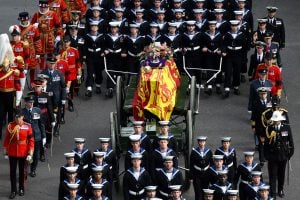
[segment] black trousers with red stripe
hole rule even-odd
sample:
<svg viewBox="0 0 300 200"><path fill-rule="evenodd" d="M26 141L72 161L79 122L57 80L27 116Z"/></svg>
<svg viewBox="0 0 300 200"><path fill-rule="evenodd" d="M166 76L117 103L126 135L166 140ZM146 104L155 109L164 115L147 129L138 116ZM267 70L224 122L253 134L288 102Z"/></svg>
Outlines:
<svg viewBox="0 0 300 200"><path fill-rule="evenodd" d="M23 189L24 191L25 175L26 172L25 167L26 157L14 157L10 156L9 158L10 168L10 174L11 188L11 192L17 192L17 183L16 181L17 179L16 174L17 176L16 170L17 172L17 165L19 169L19 189Z"/></svg>

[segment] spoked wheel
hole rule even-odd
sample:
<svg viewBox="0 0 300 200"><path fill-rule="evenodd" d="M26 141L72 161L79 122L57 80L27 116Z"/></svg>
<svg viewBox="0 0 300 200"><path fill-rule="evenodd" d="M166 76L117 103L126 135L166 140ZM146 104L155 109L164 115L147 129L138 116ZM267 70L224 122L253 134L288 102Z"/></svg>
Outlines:
<svg viewBox="0 0 300 200"><path fill-rule="evenodd" d="M192 114L193 114L195 110L195 106L196 98L195 99L196 93L196 77L194 76L192 76L190 83L189 101L189 110L191 110Z"/></svg>
<svg viewBox="0 0 300 200"><path fill-rule="evenodd" d="M185 134L186 138L186 142L185 159L185 168L188 169L190 168L190 155L192 150L193 142L193 132L194 128L193 123L193 115L191 110L189 110L187 111L186 120L186 132ZM185 173L185 190L188 190L190 186L189 175L189 171L186 170Z"/></svg>
<svg viewBox="0 0 300 200"><path fill-rule="evenodd" d="M121 156L119 155L118 154L118 149L119 149L117 140L118 136L116 131L117 123L116 118L116 114L114 112L110 112L110 131L111 143L111 147L117 154L118 159ZM117 175L116 179L113 179L113 183L117 192L119 191L120 185L120 181L118 176ZM119 174L119 162L117 162L117 166L113 166L116 168L116 173Z"/></svg>

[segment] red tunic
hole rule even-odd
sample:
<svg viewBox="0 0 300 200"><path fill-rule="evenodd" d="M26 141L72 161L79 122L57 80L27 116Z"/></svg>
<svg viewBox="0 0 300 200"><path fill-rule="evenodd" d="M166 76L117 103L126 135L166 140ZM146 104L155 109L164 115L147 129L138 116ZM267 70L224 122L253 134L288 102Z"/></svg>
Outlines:
<svg viewBox="0 0 300 200"><path fill-rule="evenodd" d="M62 72L62 73L65 78L65 79L67 83L66 77L66 73L68 70L68 62L64 60L60 59L62 60L58 60L56 63L56 69Z"/></svg>
<svg viewBox="0 0 300 200"><path fill-rule="evenodd" d="M66 2L65 4L64 0L48 0L49 5L50 9L50 10L55 12L60 21L60 24L64 23L65 24L69 22L69 14L68 12Z"/></svg>
<svg viewBox="0 0 300 200"><path fill-rule="evenodd" d="M28 60L28 68L33 69L31 68L36 68L38 65L38 60L36 57L36 55L40 55L43 53L42 44L41 42L39 30L34 26L30 24L29 26L23 26L19 25L20 31L21 29L21 40L25 42L28 42L29 48L30 49L29 52L30 54Z"/></svg>
<svg viewBox="0 0 300 200"><path fill-rule="evenodd" d="M79 51L75 48L71 47L64 50L62 50L61 55L62 59L67 60L68 64L68 72L66 78L67 81L71 81L76 80L78 71L82 70L81 69L81 65L79 59L80 59L79 55Z"/></svg>
<svg viewBox="0 0 300 200"><path fill-rule="evenodd" d="M16 90L17 91L21 91L21 86L19 80L20 71L15 67L11 67L6 73L3 69L2 67L0 70L0 91L3 92L11 92Z"/></svg>
<svg viewBox="0 0 300 200"><path fill-rule="evenodd" d="M5 148L8 155L8 156L17 157L25 157L30 154L32 155L34 148L34 137L32 131L31 125L30 124L25 122L20 125L18 125L14 122L10 122L12 123L9 123L6 131L6 135L4 141L4 148Z"/></svg>
<svg viewBox="0 0 300 200"><path fill-rule="evenodd" d="M30 61L29 56L30 58L30 51L28 42L25 42L21 41L17 42L11 41L11 45L14 53L15 58L16 56L15 63L20 71L20 78L24 78L25 76L23 70L26 69ZM23 60L18 59L17 57L21 57Z"/></svg>
<svg viewBox="0 0 300 200"><path fill-rule="evenodd" d="M55 41L56 36L63 36L63 31L61 26L60 25L60 21L56 14L52 11L48 11L47 13L43 14L37 12L33 15L31 23L34 24L34 23L38 23L38 28L40 33L42 45L43 53L50 54L52 54L54 49Z"/></svg>
<svg viewBox="0 0 300 200"><path fill-rule="evenodd" d="M273 85L272 89L271 90L271 94L274 95L278 95L280 96L282 88L282 78L280 70L278 66L274 65L268 67L265 63L261 63L263 64L258 65L255 76L255 79L258 79L258 73L259 69L267 68L268 70L267 75L267 79L271 81Z"/></svg>
<svg viewBox="0 0 300 200"><path fill-rule="evenodd" d="M81 12L81 16L84 15L85 15L87 9L87 5L85 4L83 0L65 0L66 3L69 11L76 10L82 11Z"/></svg>

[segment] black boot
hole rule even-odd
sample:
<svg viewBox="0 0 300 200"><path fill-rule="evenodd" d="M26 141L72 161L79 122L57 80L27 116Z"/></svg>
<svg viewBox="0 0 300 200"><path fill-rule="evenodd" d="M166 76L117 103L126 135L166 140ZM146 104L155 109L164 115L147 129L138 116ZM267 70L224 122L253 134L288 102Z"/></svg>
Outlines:
<svg viewBox="0 0 300 200"><path fill-rule="evenodd" d="M92 91L91 90L87 90L85 94L85 96L90 97L92 97Z"/></svg>
<svg viewBox="0 0 300 200"><path fill-rule="evenodd" d="M68 103L68 110L71 112L75 111L74 110L72 99L71 101L69 98Z"/></svg>

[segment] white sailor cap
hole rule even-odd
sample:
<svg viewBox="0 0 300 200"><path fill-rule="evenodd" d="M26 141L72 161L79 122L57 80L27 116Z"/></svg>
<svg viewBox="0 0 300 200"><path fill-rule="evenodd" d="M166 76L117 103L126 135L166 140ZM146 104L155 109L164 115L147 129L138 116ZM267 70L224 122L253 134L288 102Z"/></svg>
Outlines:
<svg viewBox="0 0 300 200"><path fill-rule="evenodd" d="M275 121L282 121L287 119L282 115L283 114L279 111L278 110L274 111L270 120L273 121L277 122Z"/></svg>
<svg viewBox="0 0 300 200"><path fill-rule="evenodd" d="M158 186L149 185L151 186L146 186L145 189L147 191L156 191L157 187Z"/></svg>
<svg viewBox="0 0 300 200"><path fill-rule="evenodd" d="M92 12L93 11L95 10L100 11L104 9L99 6L95 6L91 7Z"/></svg>
<svg viewBox="0 0 300 200"><path fill-rule="evenodd" d="M102 190L104 185L102 184L93 184L91 185L93 190Z"/></svg>
<svg viewBox="0 0 300 200"><path fill-rule="evenodd" d="M193 13L195 14L199 14L200 13L201 14L205 12L203 9L193 9Z"/></svg>
<svg viewBox="0 0 300 200"><path fill-rule="evenodd" d="M160 126L169 126L169 123L171 122L167 121L160 121L158 122Z"/></svg>
<svg viewBox="0 0 300 200"><path fill-rule="evenodd" d="M236 26L241 22L238 20L231 20L229 21L231 25L232 26Z"/></svg>
<svg viewBox="0 0 300 200"><path fill-rule="evenodd" d="M259 186L258 190L261 191L265 190L269 190L270 188L270 186L268 185L261 185L263 186Z"/></svg>
<svg viewBox="0 0 300 200"><path fill-rule="evenodd" d="M174 156L164 156L163 158L165 162L168 161L173 161Z"/></svg>
<svg viewBox="0 0 300 200"><path fill-rule="evenodd" d="M246 2L246 0L236 0L239 2Z"/></svg>
<svg viewBox="0 0 300 200"><path fill-rule="evenodd" d="M155 22L151 22L149 26L152 28L158 28L160 26Z"/></svg>
<svg viewBox="0 0 300 200"><path fill-rule="evenodd" d="M254 156L255 152L251 151L247 151L243 152L244 156Z"/></svg>
<svg viewBox="0 0 300 200"><path fill-rule="evenodd" d="M169 185L168 188L172 191L180 191L182 186L183 185Z"/></svg>
<svg viewBox="0 0 300 200"><path fill-rule="evenodd" d="M141 140L141 135L137 134L133 134L129 136L130 141L132 142L136 142Z"/></svg>
<svg viewBox="0 0 300 200"><path fill-rule="evenodd" d="M225 155L213 155L213 159L216 160L223 160L224 156Z"/></svg>
<svg viewBox="0 0 300 200"><path fill-rule="evenodd" d="M166 10L165 12L165 9L160 9L156 11L156 14L165 14Z"/></svg>
<svg viewBox="0 0 300 200"><path fill-rule="evenodd" d="M258 18L260 19L257 19L258 23L267 23L267 19L262 18Z"/></svg>
<svg viewBox="0 0 300 200"><path fill-rule="evenodd" d="M206 1L207 0L194 0L195 3L202 2L202 3Z"/></svg>
<svg viewBox="0 0 300 200"><path fill-rule="evenodd" d="M75 190L79 188L79 184L75 183L74 184L68 183L67 185L68 189L73 190Z"/></svg>
<svg viewBox="0 0 300 200"><path fill-rule="evenodd" d="M133 23L128 26L131 28L139 28L139 25L134 23Z"/></svg>
<svg viewBox="0 0 300 200"><path fill-rule="evenodd" d="M99 25L99 21L91 20L89 23L90 26L98 26Z"/></svg>
<svg viewBox="0 0 300 200"><path fill-rule="evenodd" d="M231 141L231 137L222 137L221 140L223 142L230 142Z"/></svg>
<svg viewBox="0 0 300 200"><path fill-rule="evenodd" d="M135 153L131 154L131 159L142 159L143 155L140 153Z"/></svg>
<svg viewBox="0 0 300 200"><path fill-rule="evenodd" d="M85 143L85 138L74 138L75 143Z"/></svg>
<svg viewBox="0 0 300 200"><path fill-rule="evenodd" d="M214 13L217 14L223 14L225 11L225 9L214 9Z"/></svg>
<svg viewBox="0 0 300 200"><path fill-rule="evenodd" d="M144 11L144 9L137 9L135 10L136 14L139 13L143 13Z"/></svg>
<svg viewBox="0 0 300 200"><path fill-rule="evenodd" d="M168 26L171 27L176 27L177 29L177 23L175 22L168 22Z"/></svg>
<svg viewBox="0 0 300 200"><path fill-rule="evenodd" d="M225 1L223 0L214 0L214 3L223 3Z"/></svg>
<svg viewBox="0 0 300 200"><path fill-rule="evenodd" d="M216 25L217 23L217 21L215 20L212 20L208 21L208 24L211 25Z"/></svg>
<svg viewBox="0 0 300 200"><path fill-rule="evenodd" d="M227 169L223 169L225 170L218 171L218 175L222 176L223 175L227 175L228 174L228 170Z"/></svg>
<svg viewBox="0 0 300 200"><path fill-rule="evenodd" d="M104 157L106 153L106 152L99 151L95 151L94 153L93 151L93 155L96 157Z"/></svg>
<svg viewBox="0 0 300 200"><path fill-rule="evenodd" d="M273 6L267 6L266 9L270 12L275 12L279 9L277 7Z"/></svg>
<svg viewBox="0 0 300 200"><path fill-rule="evenodd" d="M67 152L69 153L64 153L64 155L67 159L70 158L74 158L75 157L75 153L73 152Z"/></svg>
<svg viewBox="0 0 300 200"><path fill-rule="evenodd" d="M76 166L72 166L74 167L67 167L65 168L68 174L69 173L76 173L78 169L78 167Z"/></svg>
<svg viewBox="0 0 300 200"><path fill-rule="evenodd" d="M161 140L169 140L169 139L168 135L162 135L162 134L158 136L158 139Z"/></svg>
<svg viewBox="0 0 300 200"><path fill-rule="evenodd" d="M144 125L144 121L133 121L133 125L136 126L143 126Z"/></svg>
<svg viewBox="0 0 300 200"><path fill-rule="evenodd" d="M208 194L213 195L214 194L214 190L210 189L203 189L204 194Z"/></svg>
<svg viewBox="0 0 300 200"><path fill-rule="evenodd" d="M109 26L112 27L119 27L121 23L122 22L112 21L114 22L109 22Z"/></svg>
<svg viewBox="0 0 300 200"><path fill-rule="evenodd" d="M125 9L121 7L122 8L115 8L114 11L117 12L124 12Z"/></svg>
<svg viewBox="0 0 300 200"><path fill-rule="evenodd" d="M199 141L206 141L207 140L207 136L198 136L197 139Z"/></svg>
<svg viewBox="0 0 300 200"><path fill-rule="evenodd" d="M109 143L111 139L109 138L97 138L99 139L101 143Z"/></svg>
<svg viewBox="0 0 300 200"><path fill-rule="evenodd" d="M227 190L226 194L229 196L237 196L239 191L237 190Z"/></svg>
<svg viewBox="0 0 300 200"><path fill-rule="evenodd" d="M240 10L235 10L234 13L236 15L243 15L244 12Z"/></svg>
<svg viewBox="0 0 300 200"><path fill-rule="evenodd" d="M181 0L173 0L173 3L181 3L183 1Z"/></svg>
<svg viewBox="0 0 300 200"><path fill-rule="evenodd" d="M253 176L261 176L262 174L262 172L260 171L252 171L251 174Z"/></svg>
<svg viewBox="0 0 300 200"><path fill-rule="evenodd" d="M97 172L103 172L103 168L104 170L103 166L96 166L92 168L92 171L96 173Z"/></svg>
<svg viewBox="0 0 300 200"><path fill-rule="evenodd" d="M184 11L184 9L173 9L173 12L176 13L183 13Z"/></svg>
<svg viewBox="0 0 300 200"><path fill-rule="evenodd" d="M189 21L185 21L185 22L187 25L188 26L195 26L196 22L197 21L191 20L187 20Z"/></svg>

